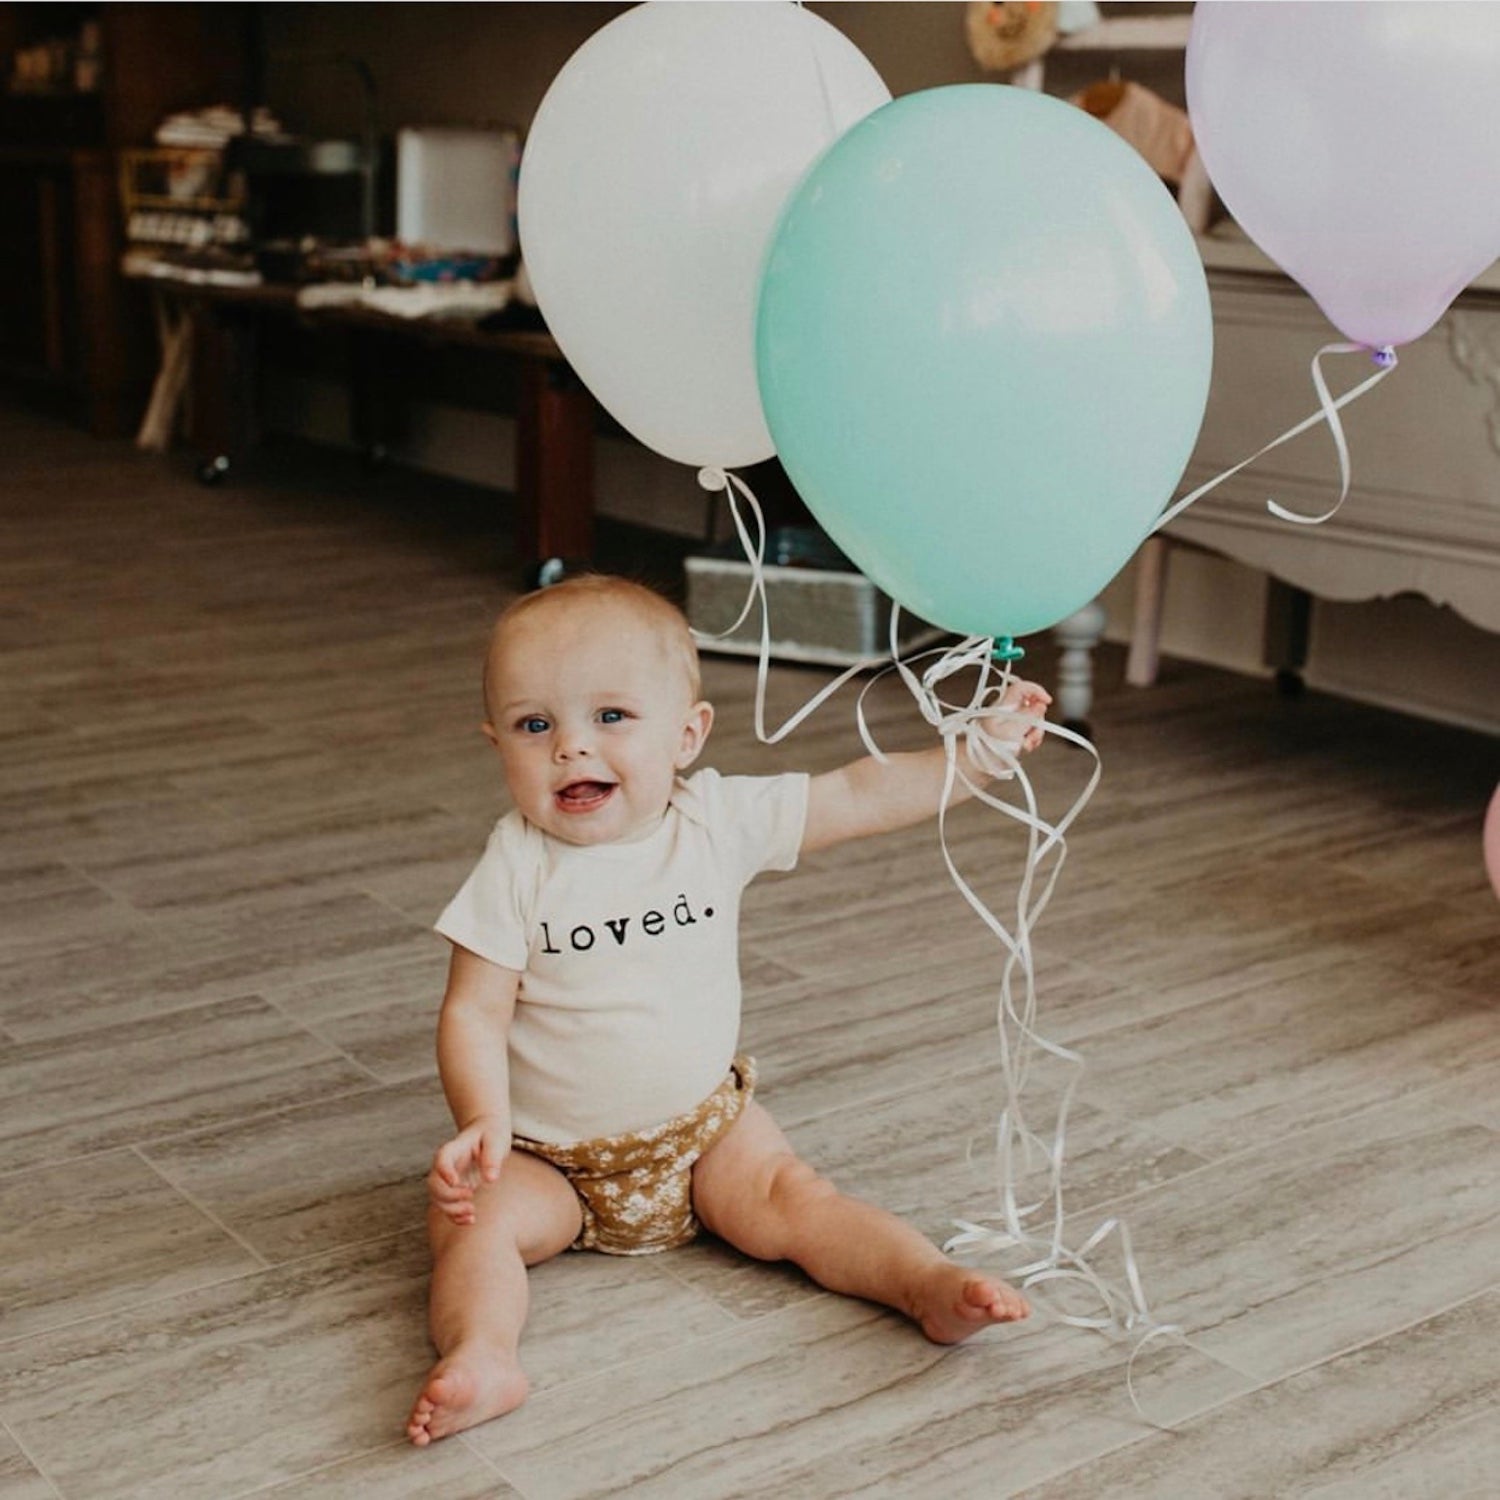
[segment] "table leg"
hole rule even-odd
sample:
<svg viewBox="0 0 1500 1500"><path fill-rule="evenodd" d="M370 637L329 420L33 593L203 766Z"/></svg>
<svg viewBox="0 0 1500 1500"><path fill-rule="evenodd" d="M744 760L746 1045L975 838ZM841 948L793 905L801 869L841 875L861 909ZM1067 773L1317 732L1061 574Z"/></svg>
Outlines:
<svg viewBox="0 0 1500 1500"><path fill-rule="evenodd" d="M1132 633L1125 674L1126 682L1133 686L1150 686L1156 681L1159 665L1159 644L1165 595L1170 545L1165 537L1155 535L1142 544L1138 554L1135 582L1135 602Z"/></svg>
<svg viewBox="0 0 1500 1500"><path fill-rule="evenodd" d="M1059 658L1056 697L1058 714L1065 726L1087 734L1093 696L1093 650L1102 638L1107 619L1103 606L1095 599L1053 627L1053 635L1063 649Z"/></svg>
<svg viewBox="0 0 1500 1500"><path fill-rule="evenodd" d="M255 443L257 436L257 374L258 334L253 315L238 315L234 309L217 309L200 304L192 306L193 335L190 439L200 458L199 477L205 484L221 480Z"/></svg>
<svg viewBox="0 0 1500 1500"><path fill-rule="evenodd" d="M529 569L552 560L583 561L592 556L594 499L594 409L592 397L569 367L555 360L528 357L523 362L517 460L517 544L523 564Z"/></svg>
<svg viewBox="0 0 1500 1500"><path fill-rule="evenodd" d="M1274 669L1276 689L1282 696L1295 697L1302 693L1304 686L1303 672L1306 665L1310 640L1312 597L1309 593L1272 577L1267 581L1266 618L1263 661Z"/></svg>

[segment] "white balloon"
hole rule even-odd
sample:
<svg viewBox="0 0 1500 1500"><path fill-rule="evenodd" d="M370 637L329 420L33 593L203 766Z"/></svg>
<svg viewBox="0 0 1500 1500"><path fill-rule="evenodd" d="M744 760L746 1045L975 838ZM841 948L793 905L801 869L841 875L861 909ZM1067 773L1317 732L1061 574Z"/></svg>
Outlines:
<svg viewBox="0 0 1500 1500"><path fill-rule="evenodd" d="M521 165L518 210L522 251L539 307L564 355L601 404L642 443L682 463L730 468L762 461L775 453L758 394L754 342L755 310L763 256L785 201L807 168L844 131L890 99L889 91L863 55L835 28L796 5L766 3L671 3L641 4L606 25L573 55L548 89L530 130Z"/></svg>

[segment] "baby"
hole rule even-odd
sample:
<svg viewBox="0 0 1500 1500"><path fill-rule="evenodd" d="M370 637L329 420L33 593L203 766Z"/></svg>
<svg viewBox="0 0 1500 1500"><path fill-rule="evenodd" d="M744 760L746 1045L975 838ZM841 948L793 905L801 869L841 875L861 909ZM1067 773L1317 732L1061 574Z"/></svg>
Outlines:
<svg viewBox="0 0 1500 1500"><path fill-rule="evenodd" d="M621 578L579 577L518 600L497 621L485 666L485 734L497 752L515 809L499 821L477 866L436 924L454 947L438 1029L439 1070L458 1133L438 1150L428 1177L432 1250L430 1333L440 1355L415 1402L405 1430L418 1446L516 1408L528 1392L517 1352L528 1303L526 1269L572 1246L631 1256L683 1245L703 1226L753 1258L794 1261L823 1287L897 1308L935 1342L956 1343L985 1325L1027 1317L1027 1302L1007 1284L952 1262L913 1228L883 1210L843 1195L800 1159L754 1094L754 1061L735 1053L739 1023L738 914L742 889L759 871L792 869L800 853L915 823L936 813L945 776L944 748L860 760L828 774L725 778L708 769L683 779L708 739L714 709L701 699L697 654L683 615L660 595ZM987 728L1026 750L1036 747L1049 694L1035 684L1013 682L1002 703L1033 721L998 714Z"/></svg>

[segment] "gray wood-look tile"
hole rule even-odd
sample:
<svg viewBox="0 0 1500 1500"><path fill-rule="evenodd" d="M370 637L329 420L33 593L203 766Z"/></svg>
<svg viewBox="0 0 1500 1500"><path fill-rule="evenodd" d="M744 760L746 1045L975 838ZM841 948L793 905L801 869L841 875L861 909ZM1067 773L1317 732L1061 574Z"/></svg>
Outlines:
<svg viewBox="0 0 1500 1500"><path fill-rule="evenodd" d="M1073 1500L1082 1495L1108 1495L1114 1500L1159 1500L1165 1496L1213 1495L1224 1500L1277 1500L1284 1495L1316 1495L1327 1500L1486 1500L1495 1493L1500 1449L1500 1296L1491 1292L1184 1423L1171 1436L1151 1436L1023 1492L1027 1500Z"/></svg>
<svg viewBox="0 0 1500 1500"><path fill-rule="evenodd" d="M764 1101L784 1126L848 1105L907 1090L914 1076L937 1082L984 1063L998 1067L1000 1048L996 1020L1002 970L988 932L975 939L982 951L965 953L956 945L906 950L878 971L856 955L845 974L814 978L766 991L747 1006L744 1028L746 1047L760 1059ZM1056 966L1040 1001L1037 1030L1050 1035L1052 1016L1097 998L1108 982L1084 968Z"/></svg>
<svg viewBox="0 0 1500 1500"><path fill-rule="evenodd" d="M258 998L250 997L55 1040L19 1043L0 1055L0 1095L10 1102L0 1120L0 1169L66 1161L69 1157L155 1138L374 1085L372 1079L326 1044L295 1026Z"/></svg>
<svg viewBox="0 0 1500 1500"><path fill-rule="evenodd" d="M661 1270L715 1302L726 1313L740 1321L756 1320L781 1309L827 1295L800 1268L790 1262L770 1263L753 1260L705 1231L695 1241L661 1257L657 1263Z"/></svg>
<svg viewBox="0 0 1500 1500"><path fill-rule="evenodd" d="M1258 985L1163 1017L1090 1037L1085 1049L1094 1061L1086 1098L1154 1125L1163 1135L1207 1155L1220 1157L1442 1081L1460 1082L1471 1071L1500 1061L1500 1031L1492 1011L1446 991L1398 976L1374 962L1357 961L1296 978Z"/></svg>
<svg viewBox="0 0 1500 1500"><path fill-rule="evenodd" d="M425 1177L434 1151L451 1132L451 1119L436 1077L368 1090L143 1147L144 1155L171 1181L273 1264L394 1233L423 1222L426 1205Z"/></svg>
<svg viewBox="0 0 1500 1500"><path fill-rule="evenodd" d="M974 1219L1000 1209L995 1162L995 1130L1003 1104L996 1069L988 1068L946 1078L943 1083L826 1114L791 1129L790 1138L798 1151L848 1193L878 1202L939 1241L954 1233L956 1217ZM1137 1192L1203 1166L1206 1158L1174 1145L1133 1124L1075 1101L1065 1127L1065 1205L1073 1210ZM1028 1086L1023 1095L1027 1125L1049 1142L1053 1139L1060 1100L1057 1094ZM1017 1187L1021 1203L1047 1195L1050 1171L1038 1153L1032 1174Z"/></svg>
<svg viewBox="0 0 1500 1500"><path fill-rule="evenodd" d="M448 955L430 927L506 804L493 755L479 735L478 668L491 617L508 596L505 501L391 471L355 479L344 459L298 450L225 491L204 492L183 469L0 406L0 829L0 1489L22 1496L456 1495L869 1496L986 1500L1037 1485L1044 1494L1477 1496L1493 1474L1496 1204L1500 1199L1500 912L1478 866L1478 817L1500 772L1494 739L1170 661L1150 692L1123 690L1119 650L1100 648L1095 722L1106 771L1035 937L1040 1032L1084 1055L1064 1184L1073 1244L1116 1211L1128 1219L1155 1314L1185 1325L1196 1347L1150 1346L1135 1367L1147 1411L1185 1430L1159 1436L1129 1408L1122 1346L1038 1316L955 1351L936 1350L894 1315L822 1293L794 1268L763 1266L710 1239L646 1261L567 1255L536 1270L524 1356L535 1395L518 1413L422 1453L400 1445L400 1425L428 1362L420 1177L446 1119L433 1074L433 1031ZM996 1113L999 946L952 889L932 825L821 853L750 888L744 913L745 1043L761 1060L761 1099L834 1181L910 1216L932 1237L991 1203L983 1160ZM752 735L753 664L708 656L703 681L719 712L706 760L727 773L827 769L861 753L848 690L776 748ZM1007 922L1022 841L972 805L949 820L953 859ZM866 700L878 741L893 751L931 742L899 681L887 679ZM1028 762L1045 811L1065 810L1090 769L1086 755L1055 743ZM769 684L768 721L781 723L829 674L778 664ZM1067 1070L1040 1063L1025 1102L1038 1127ZM1050 681L1053 648L1037 640L1027 669ZM1118 1277L1113 1239L1095 1259Z"/></svg>
<svg viewBox="0 0 1500 1500"><path fill-rule="evenodd" d="M264 1263L178 1193L132 1151L126 1150L0 1177L0 1342L257 1270Z"/></svg>
<svg viewBox="0 0 1500 1500"><path fill-rule="evenodd" d="M1083 1212L1069 1229L1078 1244L1105 1214L1122 1213L1131 1226L1137 1255L1158 1319L1180 1325L1209 1353L1262 1379L1274 1378L1435 1312L1492 1286L1500 1259L1500 1134L1434 1112L1422 1097L1372 1109L1203 1168L1119 1203Z"/></svg>
<svg viewBox="0 0 1500 1500"><path fill-rule="evenodd" d="M57 1491L35 1467L10 1435L0 1426L0 1492L9 1500L57 1500Z"/></svg>
<svg viewBox="0 0 1500 1500"><path fill-rule="evenodd" d="M134 920L119 932L86 930L51 946L37 945L10 963L0 957L0 1020L21 1039L47 1040L235 998L288 982L307 985L431 956L435 941L427 928L358 890L298 890L294 887L215 907Z"/></svg>
<svg viewBox="0 0 1500 1500"><path fill-rule="evenodd" d="M428 1358L421 1330L427 1253L420 1234L321 1257L0 1346L0 1411L18 1438L69 1498L156 1494L217 1500L333 1460L367 1451L396 1436Z"/></svg>
<svg viewBox="0 0 1500 1500"><path fill-rule="evenodd" d="M564 1385L468 1437L531 1500L579 1500L617 1495L680 1496L842 1495L886 1483L890 1494L1000 1495L1057 1467L1057 1454L1108 1451L1141 1429L1125 1395L1122 1352L1104 1340L1037 1323L990 1332L957 1349L934 1347L896 1316L825 1296L755 1321L739 1331L650 1357L619 1371ZM1191 1351L1145 1352L1137 1368L1142 1399L1159 1419L1179 1417L1247 1387L1246 1379Z"/></svg>
<svg viewBox="0 0 1500 1500"><path fill-rule="evenodd" d="M525 1500L488 1464L458 1441L418 1450L403 1442L299 1475L295 1478L254 1492L258 1500L374 1500Z"/></svg>
<svg viewBox="0 0 1500 1500"><path fill-rule="evenodd" d="M40 856L20 857L8 851L0 860L0 924L25 944L45 949L79 929L118 930L131 924L130 909L81 872L57 860Z"/></svg>
<svg viewBox="0 0 1500 1500"><path fill-rule="evenodd" d="M398 959L374 950L362 962L355 958L338 971L303 979L294 971L258 987L260 992L292 1017L309 1022L425 1002L431 1007L430 1023L435 1029L436 1015L446 979L450 949L445 940L422 933L429 940L412 944L413 952Z"/></svg>
<svg viewBox="0 0 1500 1500"><path fill-rule="evenodd" d="M1338 871L1304 868L1290 875L1286 865L1239 864L1227 857L1212 877L1195 874L1172 886L1140 886L1128 878L1093 887L1069 884L1070 866L1037 938L1042 951L1113 974L1136 986L1165 992L1174 1000L1199 1001L1257 981L1289 980L1362 957L1391 924L1401 924L1410 942L1442 909L1435 903L1420 903Z"/></svg>
<svg viewBox="0 0 1500 1500"><path fill-rule="evenodd" d="M334 883L363 888L388 871L440 861L445 878L468 853L473 836L451 815L435 808L386 800L341 805L323 812L274 813L232 821L167 850L83 854L78 861L84 872L140 910L218 904L260 892L295 887L315 889Z"/></svg>
<svg viewBox="0 0 1500 1500"><path fill-rule="evenodd" d="M437 1069L435 1039L442 992L441 977L424 974L418 997L375 1008L335 1015L309 1024L310 1028L328 1039L383 1082L396 1082L419 1076L435 1076Z"/></svg>
<svg viewBox="0 0 1500 1500"><path fill-rule="evenodd" d="M1486 1126L1500 1132L1500 1065L1492 1065L1464 1073L1460 1079L1449 1081L1434 1088L1428 1096L1436 1106L1448 1113Z"/></svg>

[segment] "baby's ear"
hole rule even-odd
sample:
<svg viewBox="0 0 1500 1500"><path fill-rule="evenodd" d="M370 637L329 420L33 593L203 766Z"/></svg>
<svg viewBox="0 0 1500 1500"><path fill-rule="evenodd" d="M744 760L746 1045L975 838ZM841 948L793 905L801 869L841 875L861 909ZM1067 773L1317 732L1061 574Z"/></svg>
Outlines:
<svg viewBox="0 0 1500 1500"><path fill-rule="evenodd" d="M714 716L713 706L704 700L691 707L684 723L679 751L674 763L677 770L684 770L697 758L710 733Z"/></svg>
<svg viewBox="0 0 1500 1500"><path fill-rule="evenodd" d="M480 726L481 731L492 747L498 750L500 743L498 735L492 723L485 721Z"/></svg>

